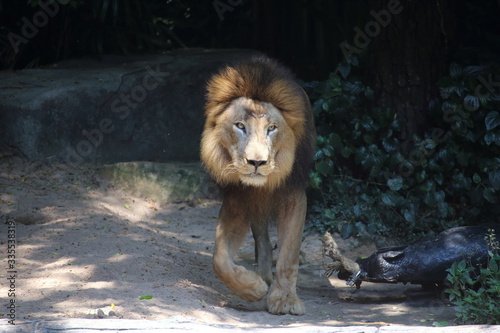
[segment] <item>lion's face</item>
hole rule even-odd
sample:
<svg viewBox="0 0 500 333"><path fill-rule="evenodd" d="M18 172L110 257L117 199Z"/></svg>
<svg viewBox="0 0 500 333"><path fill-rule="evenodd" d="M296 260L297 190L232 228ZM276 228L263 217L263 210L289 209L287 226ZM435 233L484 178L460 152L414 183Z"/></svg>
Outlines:
<svg viewBox="0 0 500 333"><path fill-rule="evenodd" d="M242 97L233 101L218 118L215 125L215 131L218 135L218 147L212 146L211 149L223 149L219 154L219 159L225 159L224 163L219 164L223 169L218 172L220 180L226 183L241 183L245 185L260 187L265 186L275 187L291 172L294 161L295 147L295 142L293 133L279 110L271 104L257 101Z"/></svg>

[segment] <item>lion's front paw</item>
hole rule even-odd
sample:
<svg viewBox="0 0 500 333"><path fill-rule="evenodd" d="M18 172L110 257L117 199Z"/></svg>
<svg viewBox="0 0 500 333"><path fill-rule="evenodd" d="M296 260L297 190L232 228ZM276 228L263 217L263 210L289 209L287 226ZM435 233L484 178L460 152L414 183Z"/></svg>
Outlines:
<svg viewBox="0 0 500 333"><path fill-rule="evenodd" d="M267 303L268 311L273 314L284 314L301 315L305 314L305 307L303 302L296 295L290 296L287 295L283 296L268 296Z"/></svg>
<svg viewBox="0 0 500 333"><path fill-rule="evenodd" d="M260 300L264 298L267 292L268 288L267 284L261 279L259 280L261 281L257 281L254 285L246 287L242 289L237 290L233 290L235 293L243 299L249 302L255 302Z"/></svg>
<svg viewBox="0 0 500 333"><path fill-rule="evenodd" d="M258 275L255 272L249 271L237 265L234 270L236 279L233 282L230 289L243 299L249 302L254 302L258 301L262 299L266 296L268 290L268 286L266 282Z"/></svg>

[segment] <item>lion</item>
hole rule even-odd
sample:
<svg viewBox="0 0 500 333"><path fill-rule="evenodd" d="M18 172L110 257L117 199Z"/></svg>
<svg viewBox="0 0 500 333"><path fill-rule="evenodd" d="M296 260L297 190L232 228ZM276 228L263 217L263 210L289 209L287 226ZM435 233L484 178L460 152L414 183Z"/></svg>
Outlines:
<svg viewBox="0 0 500 333"><path fill-rule="evenodd" d="M223 195L223 199L217 223L213 259L213 268L218 278L232 291L245 300L251 302L258 301L267 296L267 309L271 314L305 314L304 304L297 295L296 286L300 248L306 212L306 188L315 141L316 134L310 102L304 91L295 80L290 71L267 57L257 57L225 68L211 78L207 85L207 101L205 109L205 123L201 141L201 159L208 172L219 186ZM234 258L250 228L255 242L256 271L252 271L234 263ZM277 227L279 252L274 280L272 275L273 249L269 238L268 227L274 221Z"/></svg>

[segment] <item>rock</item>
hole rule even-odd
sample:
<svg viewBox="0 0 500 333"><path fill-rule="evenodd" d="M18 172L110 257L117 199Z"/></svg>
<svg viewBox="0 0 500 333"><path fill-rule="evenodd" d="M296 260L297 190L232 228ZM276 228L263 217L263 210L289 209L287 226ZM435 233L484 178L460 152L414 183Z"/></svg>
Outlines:
<svg viewBox="0 0 500 333"><path fill-rule="evenodd" d="M105 318L106 317L102 309L98 309L97 312L97 317L103 319L101 318Z"/></svg>
<svg viewBox="0 0 500 333"><path fill-rule="evenodd" d="M169 52L158 55L134 56L104 56L101 61L87 60L69 61L50 68L24 70L12 72L0 72L0 147L14 147L16 152L32 160L48 162L61 161L78 165L83 162L115 162L144 160L165 162L170 161L198 161L200 136L203 125L204 86L211 74L228 62L258 54L250 50L213 50L192 49Z"/></svg>
<svg viewBox="0 0 500 333"><path fill-rule="evenodd" d="M47 221L46 217L39 213L28 213L16 211L13 212L8 215L17 223L25 225L43 224Z"/></svg>
<svg viewBox="0 0 500 333"><path fill-rule="evenodd" d="M151 198L161 203L188 201L196 200L201 198L210 199L218 198L219 194L217 186L213 183L205 172L200 163L165 163L143 162L123 162L104 166L100 171L100 175L104 178L109 180L115 185L119 186L128 192L134 195L145 198Z"/></svg>

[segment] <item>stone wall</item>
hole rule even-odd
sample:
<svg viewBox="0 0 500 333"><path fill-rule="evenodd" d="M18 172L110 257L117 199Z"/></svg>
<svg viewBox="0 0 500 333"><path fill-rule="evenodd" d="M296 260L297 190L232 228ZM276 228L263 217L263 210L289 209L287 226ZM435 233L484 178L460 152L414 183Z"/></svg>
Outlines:
<svg viewBox="0 0 500 333"><path fill-rule="evenodd" d="M83 162L95 162L151 161L164 162L179 161L186 162L198 160L200 135L203 127L204 86L209 76L226 63L258 54L250 50L196 50L174 51L159 55L135 56L106 56L101 61L75 60L42 69L31 69L12 72L0 72L0 150L7 147L32 160L48 162L61 161L76 164Z"/></svg>

